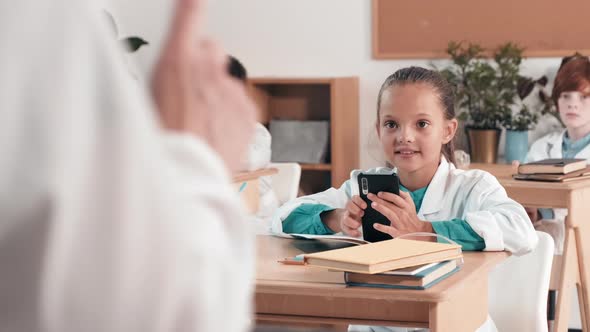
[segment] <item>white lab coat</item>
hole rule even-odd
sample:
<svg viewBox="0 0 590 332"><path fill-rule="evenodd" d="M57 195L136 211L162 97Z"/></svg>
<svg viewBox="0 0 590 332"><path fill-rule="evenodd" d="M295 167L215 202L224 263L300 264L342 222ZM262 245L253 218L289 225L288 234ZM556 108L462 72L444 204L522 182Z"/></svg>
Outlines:
<svg viewBox="0 0 590 332"><path fill-rule="evenodd" d="M418 216L421 220L432 221L442 221L458 218L466 221L478 235L485 239L485 251L499 251L506 250L518 255L526 254L536 247L537 239L536 233L523 207L508 197L504 189L493 175L481 170L461 170L457 169L443 157L439 166L425 194ZM336 208L344 208L354 190L346 182L340 189L332 188L320 193L295 199L280 208L273 221L273 232L282 232L282 223L293 210L303 203L323 204Z"/></svg>
<svg viewBox="0 0 590 332"><path fill-rule="evenodd" d="M533 143L526 157L526 162L531 162L549 158L563 158L562 146L563 140L566 130L562 130L548 134L539 139ZM555 239L555 248L556 254L562 254L565 234L565 219L568 213L567 209L561 208L553 209L554 215L554 219L550 220L540 220L536 225L537 229L549 233ZM576 154L575 158L586 159L590 162L590 144Z"/></svg>
<svg viewBox="0 0 590 332"><path fill-rule="evenodd" d="M54 332L211 331L246 331L250 322L253 278L253 241L243 220L242 209L223 163L209 147L199 140L181 135L164 135L158 126L148 99L131 78L115 45L98 26L98 15L89 14L91 2L70 0L40 1L20 0L0 3L0 141L0 331Z"/></svg>
<svg viewBox="0 0 590 332"><path fill-rule="evenodd" d="M544 136L533 143L526 157L526 162L530 162L550 158L562 158L562 145L564 136L566 132L564 129L563 131L550 133ZM586 159L590 161L590 145L588 145L578 153L575 157L576 158Z"/></svg>

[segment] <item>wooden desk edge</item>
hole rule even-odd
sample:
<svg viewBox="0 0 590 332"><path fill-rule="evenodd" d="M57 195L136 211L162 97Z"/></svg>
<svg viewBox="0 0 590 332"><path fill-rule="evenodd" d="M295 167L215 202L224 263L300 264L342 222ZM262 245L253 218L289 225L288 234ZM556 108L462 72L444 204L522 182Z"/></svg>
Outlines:
<svg viewBox="0 0 590 332"><path fill-rule="evenodd" d="M251 180L256 179L262 176L266 176L271 175L278 173L278 169L276 168L262 168L264 169L260 169L253 171L245 172L241 172L233 175L232 177L232 181L235 182L242 182Z"/></svg>

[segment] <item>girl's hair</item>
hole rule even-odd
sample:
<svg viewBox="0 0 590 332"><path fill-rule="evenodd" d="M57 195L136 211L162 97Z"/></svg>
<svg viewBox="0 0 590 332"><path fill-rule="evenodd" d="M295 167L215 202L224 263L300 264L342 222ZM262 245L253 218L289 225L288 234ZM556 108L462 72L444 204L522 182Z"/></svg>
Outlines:
<svg viewBox="0 0 590 332"><path fill-rule="evenodd" d="M455 115L454 94L453 89L449 82L438 72L420 67L413 66L406 68L400 69L388 77L382 85L378 95L377 106L377 121L379 121L380 112L380 108L383 92L392 86L410 84L428 84L438 96L440 103L444 110L444 117L448 120L454 119ZM454 137L451 141L444 145L442 149L443 154L450 163L455 163L454 152Z"/></svg>
<svg viewBox="0 0 590 332"><path fill-rule="evenodd" d="M573 91L578 91L586 95L590 95L590 60L584 56L573 56L572 58L564 62L560 68L555 79L552 94L552 99L556 106L557 106L559 98L562 92Z"/></svg>

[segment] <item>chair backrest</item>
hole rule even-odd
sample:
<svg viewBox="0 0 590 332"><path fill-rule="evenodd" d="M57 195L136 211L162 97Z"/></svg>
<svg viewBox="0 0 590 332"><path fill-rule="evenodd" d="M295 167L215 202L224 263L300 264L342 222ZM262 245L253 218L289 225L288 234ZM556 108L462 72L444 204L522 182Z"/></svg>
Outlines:
<svg viewBox="0 0 590 332"><path fill-rule="evenodd" d="M537 247L530 253L520 257L512 256L492 270L489 277L489 314L493 320L499 332L508 331L547 331L547 300L554 250L554 242L551 236L546 233L537 231L539 241Z"/></svg>
<svg viewBox="0 0 590 332"><path fill-rule="evenodd" d="M299 164L295 163L271 163L268 167L276 168L278 169L278 173L271 176L272 181L271 185L280 205L281 205L291 200L296 198L298 193L301 174L301 168Z"/></svg>

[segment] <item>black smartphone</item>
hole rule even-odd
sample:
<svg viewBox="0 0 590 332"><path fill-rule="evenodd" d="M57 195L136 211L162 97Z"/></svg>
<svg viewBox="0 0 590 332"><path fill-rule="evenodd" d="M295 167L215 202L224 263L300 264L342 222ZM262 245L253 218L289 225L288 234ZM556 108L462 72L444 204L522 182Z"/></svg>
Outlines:
<svg viewBox="0 0 590 332"><path fill-rule="evenodd" d="M377 195L380 192L387 192L399 195L399 179L396 173L386 174L368 174L358 173L357 178L359 191L359 195L363 201L367 204L362 220L363 238L370 242L375 242L392 239L391 235L376 230L373 226L374 223L378 223L390 226L390 221L383 215L371 207L372 201L366 196L370 193Z"/></svg>

